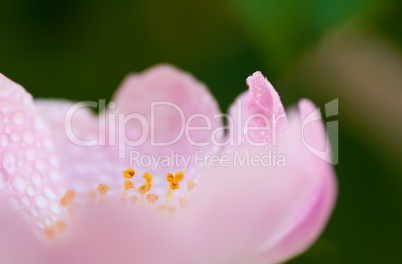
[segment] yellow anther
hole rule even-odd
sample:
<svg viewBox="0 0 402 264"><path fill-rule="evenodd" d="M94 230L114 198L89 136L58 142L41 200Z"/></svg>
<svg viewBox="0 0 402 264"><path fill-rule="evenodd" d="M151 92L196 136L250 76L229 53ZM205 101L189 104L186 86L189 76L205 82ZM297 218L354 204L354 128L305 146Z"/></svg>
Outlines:
<svg viewBox="0 0 402 264"><path fill-rule="evenodd" d="M131 203L135 204L138 200L138 196L134 194L134 196L133 194L130 198Z"/></svg>
<svg viewBox="0 0 402 264"><path fill-rule="evenodd" d="M172 182L174 179L174 177L172 173L168 173L166 177L167 178L167 182Z"/></svg>
<svg viewBox="0 0 402 264"><path fill-rule="evenodd" d="M135 175L135 173L134 169L131 168L127 169L128 170L122 172L125 178L130 179Z"/></svg>
<svg viewBox="0 0 402 264"><path fill-rule="evenodd" d="M62 220L58 220L54 225L54 226L58 231L62 232L66 231L67 227L67 224Z"/></svg>
<svg viewBox="0 0 402 264"><path fill-rule="evenodd" d="M96 200L97 194L95 191L92 190L88 192L88 200L92 202Z"/></svg>
<svg viewBox="0 0 402 264"><path fill-rule="evenodd" d="M145 183L139 187L137 188L139 189L137 189L139 193L143 195L151 190L151 184L148 182Z"/></svg>
<svg viewBox="0 0 402 264"><path fill-rule="evenodd" d="M187 182L187 186L189 191L193 191L197 184L192 180L188 180Z"/></svg>
<svg viewBox="0 0 402 264"><path fill-rule="evenodd" d="M167 206L167 210L170 214L174 214L176 211L176 206L172 205L171 204L168 208Z"/></svg>
<svg viewBox="0 0 402 264"><path fill-rule="evenodd" d="M72 203L72 201L73 203L76 196L76 193L74 191L70 190L68 190L64 196L60 201L60 204L64 207Z"/></svg>
<svg viewBox="0 0 402 264"><path fill-rule="evenodd" d="M45 227L44 232L47 238L51 240L54 240L58 234L62 233L63 232L67 229L67 227L66 223L62 220L58 220L58 221L54 223L50 226Z"/></svg>
<svg viewBox="0 0 402 264"><path fill-rule="evenodd" d="M124 183L124 189L126 190L130 190L128 189L134 188L134 187L133 183L129 180L125 180Z"/></svg>
<svg viewBox="0 0 402 264"><path fill-rule="evenodd" d="M167 208L167 206L163 204L161 205L159 205L156 207L156 211L160 213L161 212Z"/></svg>
<svg viewBox="0 0 402 264"><path fill-rule="evenodd" d="M100 194L101 195L107 195L105 194L109 191L109 187L107 185L103 184L99 184L97 188L97 190Z"/></svg>
<svg viewBox="0 0 402 264"><path fill-rule="evenodd" d="M174 181L179 182L184 178L184 172L177 172L174 177Z"/></svg>
<svg viewBox="0 0 402 264"><path fill-rule="evenodd" d="M171 182L170 183L169 187L172 191L173 190L179 189L179 185L178 182L174 181L173 181Z"/></svg>
<svg viewBox="0 0 402 264"><path fill-rule="evenodd" d="M156 202L159 198L156 194L150 194L146 195L146 198L147 202L152 203Z"/></svg>
<svg viewBox="0 0 402 264"><path fill-rule="evenodd" d="M53 227L46 227L44 230L44 232L46 236L49 240L54 240L56 236L56 232Z"/></svg>
<svg viewBox="0 0 402 264"><path fill-rule="evenodd" d="M187 199L185 198L179 198L178 201L181 208L186 208L188 205Z"/></svg>
<svg viewBox="0 0 402 264"><path fill-rule="evenodd" d="M143 176L149 184L150 183L151 183L153 179L151 175L147 172L143 174Z"/></svg>

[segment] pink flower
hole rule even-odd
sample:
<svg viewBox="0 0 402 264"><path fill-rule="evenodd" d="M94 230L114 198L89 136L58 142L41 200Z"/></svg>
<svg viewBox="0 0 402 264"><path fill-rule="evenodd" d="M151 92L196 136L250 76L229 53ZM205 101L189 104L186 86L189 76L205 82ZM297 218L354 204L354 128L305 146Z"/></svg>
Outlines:
<svg viewBox="0 0 402 264"><path fill-rule="evenodd" d="M332 211L336 195L336 182L332 166L306 149L302 141L302 120L316 109L310 101L301 99L297 109L291 109L286 115L278 94L262 74L258 71L247 79L249 90L240 96L230 109L227 123L228 131L225 135L219 107L204 85L198 82L190 75L168 65L159 65L144 72L127 77L109 105L98 116L82 105L60 100L34 100L21 86L0 75L0 206L0 263L62 263L186 263L280 263L306 250L321 233ZM326 132L320 120L306 126L303 136L309 144L322 149L326 143ZM270 128L253 130L243 127L261 127L265 125ZM243 164L233 164L237 158ZM183 119L187 128L182 131ZM131 164L135 170L127 170Z"/></svg>

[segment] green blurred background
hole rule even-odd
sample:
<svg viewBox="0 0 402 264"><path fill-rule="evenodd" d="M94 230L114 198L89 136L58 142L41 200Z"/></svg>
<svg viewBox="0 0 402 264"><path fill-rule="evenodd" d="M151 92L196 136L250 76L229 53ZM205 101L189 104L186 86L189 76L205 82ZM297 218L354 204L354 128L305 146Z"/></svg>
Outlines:
<svg viewBox="0 0 402 264"><path fill-rule="evenodd" d="M36 97L52 98L62 97L74 100L96 100L100 98L110 99L113 92L128 73L137 72L160 62L169 62L193 74L208 85L224 112L240 92L246 89L245 78L256 70L262 70L279 92L285 105L290 106L302 97L310 97L319 107L338 97L340 113L335 119L340 121L339 142L339 163L336 167L340 188L339 200L332 218L324 233L311 249L289 263L402 263L401 237L402 147L402 2L398 0L331 0L283 0L261 1L253 0L215 1L155 0L141 1L119 0L112 1L92 0L55 1L51 0L0 0L0 72L22 85Z"/></svg>

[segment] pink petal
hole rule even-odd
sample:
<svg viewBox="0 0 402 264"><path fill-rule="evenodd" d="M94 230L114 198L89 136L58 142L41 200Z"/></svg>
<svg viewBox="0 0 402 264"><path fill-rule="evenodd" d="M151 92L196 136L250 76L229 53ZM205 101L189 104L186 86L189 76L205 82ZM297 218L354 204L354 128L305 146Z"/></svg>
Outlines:
<svg viewBox="0 0 402 264"><path fill-rule="evenodd" d="M30 95L19 85L13 82L0 74L0 163L0 200L5 202L13 209L19 212L25 220L35 224L36 228L42 227L54 219L54 215L60 210L59 205L59 198L63 195L64 191L61 180L59 176L59 166L57 157L54 152L51 133L41 115L37 112Z"/></svg>
<svg viewBox="0 0 402 264"><path fill-rule="evenodd" d="M10 210L2 205L0 208L0 258L2 263L9 263L20 264L33 263L50 264L47 254L48 252L46 247L36 238L29 225L23 222L20 216Z"/></svg>
<svg viewBox="0 0 402 264"><path fill-rule="evenodd" d="M206 261L253 261L265 263L276 263L284 261L305 250L313 243L324 227L332 210L336 194L336 183L331 164L315 156L307 150L301 139L301 129L300 114L290 113L288 132L284 134L283 151L281 152L286 158L286 167L258 167L237 165L237 167L212 169L205 175L205 181L201 183L194 197L200 206L195 206L193 235L200 244L198 253L200 257L207 256ZM309 124L305 131L305 137L309 139L309 143L315 146L325 143L325 132L321 122ZM300 111L303 117L311 112L312 104L303 100L300 104ZM226 148L226 155L235 155L236 148ZM265 154L254 149L250 154Z"/></svg>
<svg viewBox="0 0 402 264"><path fill-rule="evenodd" d="M154 129L154 142L161 143L165 143L178 138L174 143L163 146L157 146L151 143L152 131L149 131L148 136L144 134L146 139L144 143L139 146L133 146L128 148L124 153L128 155L128 151L139 149L142 154L169 154L173 151L185 155L194 154L194 151L201 150L209 152L213 152L217 150L210 142L210 138L213 130L218 127L222 127L221 116L215 117L213 116L220 113L217 103L203 84L194 79L194 77L170 65L159 65L149 69L142 73L130 75L123 83L117 92L113 100L116 104L116 108L108 112L110 113L127 115L135 113L140 114L150 124L149 128ZM135 141L140 138L143 127L139 121L129 121L125 127L119 127L125 132L128 139ZM183 121L187 123L193 115L201 115L201 113L204 117L194 116L190 123L191 127L206 127L208 124L206 118L211 122L211 128L205 131L188 131L189 139L185 134ZM155 109L154 125L151 124L151 103L157 103L160 102L165 102L170 105L157 105ZM169 170L180 169L177 165ZM180 132L184 132L180 138ZM161 173L166 173L164 169Z"/></svg>
<svg viewBox="0 0 402 264"><path fill-rule="evenodd" d="M185 219L193 225L194 233L187 232L192 235L191 239L198 242L197 246L200 250L198 258L207 257L206 263L218 263L224 260L228 262L236 260L247 261L261 245L274 238L284 229L291 225L292 221L298 210L313 191L316 183L311 180L310 175L298 173L292 169L284 168L271 168L236 167L232 168L220 168L212 171L200 185L194 197L196 201L194 205L194 211L191 220Z"/></svg>
<svg viewBox="0 0 402 264"><path fill-rule="evenodd" d="M325 226L333 209L336 197L337 189L337 184L332 166L328 161L316 156L308 150L300 139L302 134L301 129L302 121L306 119L310 113L316 114L316 108L313 103L304 99L299 102L299 108L300 114L294 112L289 115L290 135L293 139L289 140L288 151L295 158L300 160L303 170L300 169L300 173L311 174L314 178L316 187L309 197L304 203L290 225L277 237L275 241L267 244L265 248L261 252L259 257L264 260L269 260L273 263L281 262L305 251L317 238L321 233ZM327 146L325 129L321 120L310 123L310 124L304 128L304 136L306 141L318 148L323 149Z"/></svg>
<svg viewBox="0 0 402 264"><path fill-rule="evenodd" d="M116 180L116 175L120 176L121 171L127 166L121 166L117 157L112 151L112 149L101 145L100 141L102 137L101 133L104 129L99 122L98 116L92 112L89 107L82 107L85 105L66 101L46 100L36 100L35 102L38 109L53 132L52 137L53 141L58 143L55 146L56 152L60 158L60 163L63 169L62 176L70 188L79 192L87 192L96 188L100 183L107 184L111 187L117 187L121 192L121 181Z"/></svg>
<svg viewBox="0 0 402 264"><path fill-rule="evenodd" d="M264 144L270 147L275 147L283 141L284 130L286 126L286 115L282 103L278 94L269 81L263 76L261 72L255 72L253 75L247 78L247 83L249 87L248 91L240 95L232 105L229 110L229 114L234 124L234 130L230 132L228 136L235 138L236 145L245 147L256 146L258 147ZM267 127L266 131L259 129L259 131L254 131L250 130L246 131L247 127Z"/></svg>
<svg viewBox="0 0 402 264"><path fill-rule="evenodd" d="M125 264L136 263L147 264L164 263L179 264L180 256L180 248L178 242L171 235L170 230L165 223L153 215L144 212L137 207L130 208L130 209L104 205L105 206L87 206L78 213L72 223L67 235L56 250L55 255L55 263L64 264L74 263L79 264L94 263L103 264L114 263Z"/></svg>

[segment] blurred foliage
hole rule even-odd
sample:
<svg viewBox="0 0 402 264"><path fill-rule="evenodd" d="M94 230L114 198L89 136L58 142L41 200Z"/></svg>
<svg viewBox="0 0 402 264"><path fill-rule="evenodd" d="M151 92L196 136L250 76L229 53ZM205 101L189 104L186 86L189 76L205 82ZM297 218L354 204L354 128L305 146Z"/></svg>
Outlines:
<svg viewBox="0 0 402 264"><path fill-rule="evenodd" d="M336 1L326 0L307 0L303 1L295 0L286 0L282 1L270 0L265 1L257 0L237 0L239 7L239 16L244 19L254 42L269 63L270 72L278 74L285 68L295 61L306 48L314 43L321 35L347 19L362 13L370 7L377 0L340 0Z"/></svg>
<svg viewBox="0 0 402 264"><path fill-rule="evenodd" d="M311 97L319 106L340 96L336 87L329 93L309 80L320 79L325 87L326 76L310 76L303 78L307 71L300 71L300 61L318 52L317 47L334 30L351 24L363 32L369 32L376 38L385 39L401 51L402 45L402 30L400 23L402 12L402 2L397 0L380 1L376 0L286 0L249 0L219 1L151 0L145 1L123 0L110 1L80 0L61 1L45 0L1 0L0 5L0 72L20 83L36 97L59 97L74 100L96 100L100 98L110 99L114 91L125 76L131 72L138 72L159 62L169 62L193 74L208 85L224 112L238 94L246 89L245 78L256 70L262 70L279 91L285 105L295 103L300 97ZM401 158L392 155L388 148L376 149L370 144L380 137L387 139L387 129L383 129L383 134L372 134L370 139L362 139L358 125L341 122L351 114L346 109L354 103L340 97L340 162L335 168L339 177L340 193L336 209L324 234L311 249L289 263L400 263L402 259L400 249L401 225L400 196L402 185L395 180L402 171L395 170L391 163ZM364 100L364 95L353 96L354 88L351 84L350 92L356 102ZM370 122L374 126L370 116L360 115L361 122ZM373 106L368 104L367 108L385 107L392 112L392 105ZM333 73L332 79L339 78Z"/></svg>

